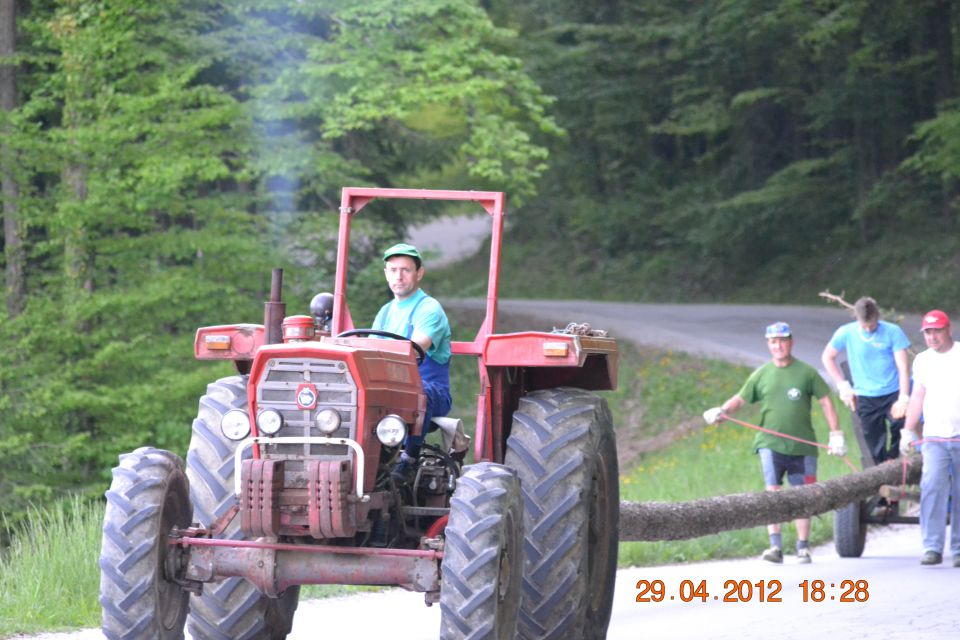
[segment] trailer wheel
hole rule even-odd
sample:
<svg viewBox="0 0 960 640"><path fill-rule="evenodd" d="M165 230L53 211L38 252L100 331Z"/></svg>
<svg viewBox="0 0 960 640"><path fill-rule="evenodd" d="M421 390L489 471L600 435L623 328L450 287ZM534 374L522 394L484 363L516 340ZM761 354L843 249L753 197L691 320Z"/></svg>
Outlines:
<svg viewBox="0 0 960 640"><path fill-rule="evenodd" d="M867 530L865 519L867 505L866 501L858 501L847 505L834 513L834 538L835 548L838 555L846 558L862 556L865 545Z"/></svg>
<svg viewBox="0 0 960 640"><path fill-rule="evenodd" d="M220 419L229 409L247 409L247 376L232 376L209 384L205 395L200 398L198 416L193 422L191 439L187 456L187 469L196 521L207 527L236 503L234 484L234 455L237 443L225 438L220 429ZM277 600L264 595L251 583L241 577L230 577L217 582L205 584L201 595L192 595L188 620L188 629L195 640L283 640L291 630L299 598L299 586L288 588ZM238 517L234 519L220 537L234 540L243 538Z"/></svg>
<svg viewBox="0 0 960 640"><path fill-rule="evenodd" d="M440 598L442 640L478 639L513 640L516 634L521 589L523 536L522 525L523 512L519 481L514 472L500 464L480 463L465 467L451 501L449 521L445 529L445 541Z"/></svg>
<svg viewBox="0 0 960 640"><path fill-rule="evenodd" d="M511 434L508 439L505 464L518 472L524 499L524 593L521 606L518 636L527 640L566 637L600 640L605 638L611 614L618 548L619 510L618 465L612 419L604 399L589 392L568 387L533 392L521 399L513 418Z"/></svg>
<svg viewBox="0 0 960 640"><path fill-rule="evenodd" d="M101 570L99 599L102 609L102 632L109 640L181 640L184 636L184 623L188 608L188 592L166 577L165 568L168 554L175 552L166 543L166 536L175 527L189 527L191 522L188 483L181 458L169 452L151 448L140 448L132 453L121 455L119 465L113 469L113 480L107 492L99 566Z"/></svg>

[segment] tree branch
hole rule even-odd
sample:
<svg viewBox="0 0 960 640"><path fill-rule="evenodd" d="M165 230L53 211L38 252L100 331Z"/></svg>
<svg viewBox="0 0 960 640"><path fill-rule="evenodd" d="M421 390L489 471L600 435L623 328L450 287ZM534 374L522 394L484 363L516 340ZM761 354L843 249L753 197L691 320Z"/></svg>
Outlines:
<svg viewBox="0 0 960 640"><path fill-rule="evenodd" d="M843 299L844 291L840 295L836 295L829 292L829 290L824 290L817 295L828 300L836 303L848 309L853 310L854 306Z"/></svg>
<svg viewBox="0 0 960 640"><path fill-rule="evenodd" d="M903 473L902 460L896 459L860 472L823 482L777 492L766 492L730 495L679 503L646 502L642 503L620 502L620 541L632 541L682 540L733 530L781 522L828 512L877 494L882 485L900 485ZM920 474L921 460L918 455L908 460L906 480L910 483L916 482Z"/></svg>

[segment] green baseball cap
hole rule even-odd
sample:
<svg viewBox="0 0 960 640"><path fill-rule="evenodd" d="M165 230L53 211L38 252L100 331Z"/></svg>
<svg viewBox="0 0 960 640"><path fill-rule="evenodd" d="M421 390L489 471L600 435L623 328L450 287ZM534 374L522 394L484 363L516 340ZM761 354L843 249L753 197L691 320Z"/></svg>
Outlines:
<svg viewBox="0 0 960 640"><path fill-rule="evenodd" d="M398 255L408 256L414 258L418 264L422 262L421 256L416 248L410 244L400 243L391 247L384 252L383 257L384 263L391 257Z"/></svg>

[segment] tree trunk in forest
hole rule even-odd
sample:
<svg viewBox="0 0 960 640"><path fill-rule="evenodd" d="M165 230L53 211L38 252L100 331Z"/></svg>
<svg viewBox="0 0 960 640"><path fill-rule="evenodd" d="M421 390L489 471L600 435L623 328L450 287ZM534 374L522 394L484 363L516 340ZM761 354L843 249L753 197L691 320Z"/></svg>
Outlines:
<svg viewBox="0 0 960 640"><path fill-rule="evenodd" d="M5 296L7 310L10 317L18 316L23 310L26 291L24 276L25 255L22 240L22 228L18 213L19 186L16 179L15 153L5 142L9 137L6 131L0 131L0 200L2 200L5 268ZM0 110L8 114L17 107L16 65L13 57L16 51L16 13L15 0L0 0ZM8 130L10 125L2 127Z"/></svg>
<svg viewBox="0 0 960 640"><path fill-rule="evenodd" d="M861 472L810 485L781 491L730 495L679 503L648 502L644 503L621 502L620 517L620 541L634 541L683 540L714 534L720 532L789 521L835 510L849 504L877 494L882 485L899 485L903 477L902 459L889 461ZM921 461L919 456L910 457L906 470L907 481L913 483L920 477Z"/></svg>
<svg viewBox="0 0 960 640"><path fill-rule="evenodd" d="M954 84L952 28L951 1L947 0L941 0L931 10L928 15L930 28L933 36L933 47L936 54L936 79L934 100L938 103L955 96Z"/></svg>
<svg viewBox="0 0 960 640"><path fill-rule="evenodd" d="M83 61L82 45L79 41L77 22L73 16L64 14L54 30L62 40L61 62L64 72L63 128L72 139L75 132L86 124L88 119L84 109L89 109L85 102L93 90L93 82ZM67 228L64 239L64 266L68 299L73 295L92 292L94 288L93 273L93 255L86 221L80 215L68 214ZM88 171L84 154L76 140L71 140L70 147L76 151L76 156L68 156L62 172L62 180L68 188L64 205L79 211L87 199L88 191L87 177Z"/></svg>

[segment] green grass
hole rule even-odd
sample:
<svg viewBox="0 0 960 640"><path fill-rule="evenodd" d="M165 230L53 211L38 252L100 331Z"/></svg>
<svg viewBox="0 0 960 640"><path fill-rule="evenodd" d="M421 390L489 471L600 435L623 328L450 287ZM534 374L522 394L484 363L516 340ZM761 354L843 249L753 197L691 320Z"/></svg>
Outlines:
<svg viewBox="0 0 960 640"><path fill-rule="evenodd" d="M102 507L75 497L42 509L33 509L24 522L15 528L12 545L0 553L0 638L19 633L30 633L96 626L99 622L100 611L96 596L99 582L98 558L101 532Z"/></svg>
<svg viewBox="0 0 960 640"><path fill-rule="evenodd" d="M0 639L15 634L98 626L100 614L96 599L99 579L98 560L102 506L72 499L32 513L26 523L16 529L13 546L0 554ZM617 435L620 449L683 424L694 424L706 407L715 406L737 391L749 369L674 352L632 348L625 344L621 346L620 389L606 394L617 426ZM630 465L620 470L621 499L632 501L676 501L763 490L758 460L751 450L752 431L732 423L697 430L662 451L633 457ZM621 543L620 566L660 564L719 558L755 556L768 544L764 527L678 542ZM477 377L476 360L462 357L453 365L454 412L470 426L474 423ZM819 479L828 479L850 472L838 458L820 456ZM360 587L312 586L304 589L303 598L321 597L365 589ZM829 539L833 528L830 514L814 518L812 540L818 543ZM814 410L816 430L823 437L826 430L818 408ZM784 546L793 545L793 527L784 526ZM755 422L756 408L744 410L738 417ZM504 332L530 326L521 322L516 326L504 325Z"/></svg>

